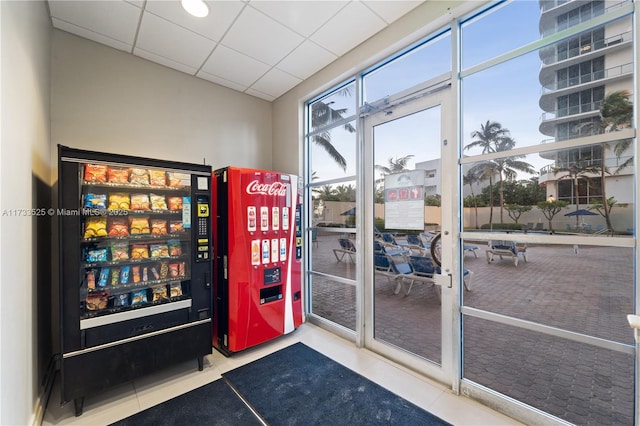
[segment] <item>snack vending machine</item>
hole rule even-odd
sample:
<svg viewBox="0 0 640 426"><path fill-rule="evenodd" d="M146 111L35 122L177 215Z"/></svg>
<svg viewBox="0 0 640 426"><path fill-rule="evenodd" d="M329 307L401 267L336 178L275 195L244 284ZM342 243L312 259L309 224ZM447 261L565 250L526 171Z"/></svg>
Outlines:
<svg viewBox="0 0 640 426"><path fill-rule="evenodd" d="M211 180L211 166L165 161L80 150L59 146L58 181L58 205L60 266L59 277L60 362L62 403L74 401L77 415L81 415L84 397L112 386L192 358L197 359L199 369L203 370L203 357L211 353L212 313L212 297Z"/></svg>
<svg viewBox="0 0 640 426"><path fill-rule="evenodd" d="M301 205L302 189L300 177L269 171L229 167L214 171L213 188L214 213L213 236L216 249L214 265L214 303L213 346L226 355L254 346L295 330L303 321L301 273L302 241L301 232Z"/></svg>

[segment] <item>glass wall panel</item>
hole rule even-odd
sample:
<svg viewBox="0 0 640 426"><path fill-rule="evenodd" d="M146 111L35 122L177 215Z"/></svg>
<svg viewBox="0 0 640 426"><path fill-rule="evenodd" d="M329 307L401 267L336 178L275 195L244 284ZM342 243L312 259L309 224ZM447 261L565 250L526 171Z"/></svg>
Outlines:
<svg viewBox="0 0 640 426"><path fill-rule="evenodd" d="M314 132L327 126L329 126L336 121L353 116L356 110L355 91L355 83L352 82L309 104L309 132Z"/></svg>
<svg viewBox="0 0 640 426"><path fill-rule="evenodd" d="M464 352L463 361L464 377L571 423L582 425L633 425L634 395L634 355L612 351L581 343L464 315ZM517 280L512 280L512 287L517 287Z"/></svg>
<svg viewBox="0 0 640 426"><path fill-rule="evenodd" d="M333 322L350 330L355 330L356 318L356 289L355 285L339 282L328 277L313 274L308 277L311 290L311 308L313 314Z"/></svg>
<svg viewBox="0 0 640 426"><path fill-rule="evenodd" d="M449 31L411 50L368 73L363 77L364 95L364 102L373 102L386 96L395 94L418 84L424 82L451 71L451 44L450 31Z"/></svg>
<svg viewBox="0 0 640 426"><path fill-rule="evenodd" d="M309 137L309 159L312 181L323 181L342 178L355 175L356 171L356 145L355 120L341 126L335 127Z"/></svg>
<svg viewBox="0 0 640 426"><path fill-rule="evenodd" d="M607 37L603 43L587 43L579 56L570 60L562 60L558 57L559 47L565 40L465 77L462 84L463 107L463 146L465 156L490 151L490 147L478 142L483 134L478 132L491 123L497 123L515 143L518 148L619 130L630 127L633 108L631 93L633 82L633 50L627 44L631 39L610 46ZM608 34L617 34L621 40L626 40L630 21L628 17L607 24ZM590 30L574 36L578 39L586 33L591 41L595 33ZM475 44L483 42L474 39Z"/></svg>
<svg viewBox="0 0 640 426"><path fill-rule="evenodd" d="M465 241L465 245L476 245L482 250L478 259L466 254L463 267L473 271L473 290L464 294L464 305L495 313L630 345L634 343L633 333L627 322L626 315L634 311L634 250L630 248L583 245L556 245L519 242L511 247L510 233L496 233L495 241L483 242ZM585 236L585 241L596 237ZM515 267L516 257L519 263Z"/></svg>
<svg viewBox="0 0 640 426"><path fill-rule="evenodd" d="M540 36L538 21L530 17L540 15L539 5L537 1L513 1L493 8L462 25L463 30L461 40L462 47L461 54L463 70L497 56L508 52L528 43L538 40Z"/></svg>
<svg viewBox="0 0 640 426"><path fill-rule="evenodd" d="M501 229L556 232L579 232L585 234L631 235L633 230L634 201L633 192L635 181L632 154L635 142L627 139L521 156L513 156L469 163L463 165L464 228L468 230L477 229ZM537 168L538 176L526 172L534 163L541 167ZM575 214L577 210L584 214Z"/></svg>

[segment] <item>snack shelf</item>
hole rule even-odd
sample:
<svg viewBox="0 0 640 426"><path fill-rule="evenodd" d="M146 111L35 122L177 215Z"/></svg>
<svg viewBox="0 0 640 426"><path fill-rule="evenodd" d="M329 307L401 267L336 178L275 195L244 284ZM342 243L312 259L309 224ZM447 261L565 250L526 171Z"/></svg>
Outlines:
<svg viewBox="0 0 640 426"><path fill-rule="evenodd" d="M102 216L111 217L116 217L120 216L125 217L132 215L178 215L182 214L182 210L156 210L152 209L144 210L118 209L89 208L88 208L88 207L81 210L81 216L86 217L98 217Z"/></svg>
<svg viewBox="0 0 640 426"><path fill-rule="evenodd" d="M154 265L163 261L188 260L190 256L186 255L179 255L181 256L158 257L150 258L132 259L111 261L97 262L88 262L83 264L82 267L85 269L90 269L104 267L120 266L135 265L145 265L143 264Z"/></svg>
<svg viewBox="0 0 640 426"><path fill-rule="evenodd" d="M115 307L111 306L98 310L90 310L80 317L81 320L88 320L86 319L101 317L118 313L124 312L165 304L178 302L184 300L189 300L190 298L186 295L182 295L180 296L170 297L152 301L124 306L119 306Z"/></svg>
<svg viewBox="0 0 640 426"><path fill-rule="evenodd" d="M112 241L122 242L131 241L138 243L142 243L146 241L153 242L172 239L176 239L182 241L189 241L189 235L185 230L184 232L168 234L136 234L125 236L106 236L85 238L81 239L80 243L102 243Z"/></svg>
<svg viewBox="0 0 640 426"><path fill-rule="evenodd" d="M184 281L190 279L188 275L183 277L168 277L164 279L150 280L142 282L134 283L112 285L108 284L107 286L90 289L85 290L87 294L105 292L109 293L111 295L125 293L132 290L137 290L150 288L168 284L180 284Z"/></svg>
<svg viewBox="0 0 640 426"><path fill-rule="evenodd" d="M85 181L81 184L86 187L96 188L115 189L143 190L164 191L168 191L173 193L180 192L189 193L191 187L187 186L162 186L158 185L138 184L134 184L130 183L126 184L122 183L102 182L95 182Z"/></svg>

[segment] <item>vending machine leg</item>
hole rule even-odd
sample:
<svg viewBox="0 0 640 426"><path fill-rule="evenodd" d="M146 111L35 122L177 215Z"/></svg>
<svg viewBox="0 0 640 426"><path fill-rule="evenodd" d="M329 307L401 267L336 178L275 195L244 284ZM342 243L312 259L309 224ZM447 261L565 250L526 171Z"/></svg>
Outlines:
<svg viewBox="0 0 640 426"><path fill-rule="evenodd" d="M84 397L74 398L74 400L75 416L78 417L82 415L83 411L83 409Z"/></svg>

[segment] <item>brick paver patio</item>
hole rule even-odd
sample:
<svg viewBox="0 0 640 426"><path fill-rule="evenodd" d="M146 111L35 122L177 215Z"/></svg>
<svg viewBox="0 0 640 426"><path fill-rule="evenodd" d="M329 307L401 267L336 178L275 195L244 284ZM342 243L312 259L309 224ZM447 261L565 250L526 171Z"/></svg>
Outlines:
<svg viewBox="0 0 640 426"><path fill-rule="evenodd" d="M632 425L634 401L634 356L582 343L473 317L465 316L463 320L464 355L463 374L468 379L571 422L582 425ZM633 334L626 321L626 315L633 312L634 252L629 248L581 246L577 254L571 246L534 246L528 248L528 263L521 260L516 268L510 260L497 259L489 265L484 255L485 246L479 243L478 258L468 253L464 259L464 267L474 272L472 291L463 293L464 305L483 310L624 344L634 345ZM375 337L437 363L441 361L440 303L435 288L417 282L409 295L394 294L395 285L382 276L377 276L375 284ZM312 312L353 330L355 326L355 287L315 275L312 288ZM337 235L318 236L318 243L313 252L313 270L348 278L355 278L355 266L349 261L337 262L331 249L338 247Z"/></svg>

